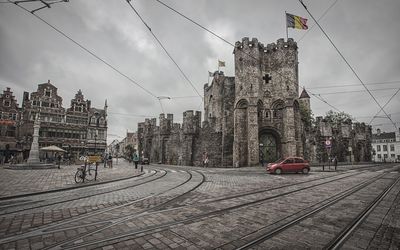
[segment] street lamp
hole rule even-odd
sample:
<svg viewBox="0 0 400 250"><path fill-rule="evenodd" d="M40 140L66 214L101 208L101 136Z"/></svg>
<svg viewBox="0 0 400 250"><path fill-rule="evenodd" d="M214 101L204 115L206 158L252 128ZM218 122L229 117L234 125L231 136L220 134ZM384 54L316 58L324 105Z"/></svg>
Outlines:
<svg viewBox="0 0 400 250"><path fill-rule="evenodd" d="M95 144L94 153L96 156L97 148L97 132L94 136L95 140Z"/></svg>

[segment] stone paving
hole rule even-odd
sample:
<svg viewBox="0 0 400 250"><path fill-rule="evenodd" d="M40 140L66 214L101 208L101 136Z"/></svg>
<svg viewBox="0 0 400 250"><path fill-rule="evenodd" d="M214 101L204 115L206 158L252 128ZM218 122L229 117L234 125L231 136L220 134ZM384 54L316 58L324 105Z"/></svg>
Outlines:
<svg viewBox="0 0 400 250"><path fill-rule="evenodd" d="M76 184L74 178L77 168L81 165L61 165L60 169L55 168L53 169L22 170L8 169L3 166L0 166L0 197L20 195L25 194L39 192L43 192L58 189L71 188L83 185L81 184ZM88 185L125 178L141 175L139 171L135 171L134 166L123 159L119 159L118 163L114 158L113 168L106 167L106 169L102 163L98 167L98 172L97 181L86 182L84 185Z"/></svg>
<svg viewBox="0 0 400 250"><path fill-rule="evenodd" d="M64 248L99 249L235 249L250 240L278 227L299 216L330 201L334 197L353 189L359 185L366 185L361 190L287 229L269 240L254 247L260 249L273 248L278 249L321 248L379 193L399 176L399 166L387 165L382 168L364 165L352 166L342 166L336 171L322 171L322 167L314 167L309 175L297 174L269 175L262 167L231 169L199 168L182 166L146 165L142 174L122 159L113 169L100 168L98 185L84 186L74 183L73 176L76 167L58 169L26 170L0 169L0 179L3 197L0 201L0 249L60 249ZM381 246L385 249L398 249L400 245L399 183L385 198L352 237L346 242L345 249L366 249ZM70 187L80 188L12 199L4 198L9 196ZM14 173L21 180L9 180ZM128 177L134 178L119 180Z"/></svg>

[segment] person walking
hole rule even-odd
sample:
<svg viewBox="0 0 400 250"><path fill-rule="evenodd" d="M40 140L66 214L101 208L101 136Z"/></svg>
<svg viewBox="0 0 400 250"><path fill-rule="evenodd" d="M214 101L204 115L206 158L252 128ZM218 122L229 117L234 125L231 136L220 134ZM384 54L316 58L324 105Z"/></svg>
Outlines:
<svg viewBox="0 0 400 250"><path fill-rule="evenodd" d="M206 168L208 167L208 161L209 163L208 154L207 152L204 152L203 155L203 167Z"/></svg>
<svg viewBox="0 0 400 250"><path fill-rule="evenodd" d="M333 160L334 165L335 169L335 172L337 170L337 166L338 162L336 155Z"/></svg>
<svg viewBox="0 0 400 250"><path fill-rule="evenodd" d="M58 169L60 169L60 166L62 158L61 154L60 153L57 155L57 159Z"/></svg>
<svg viewBox="0 0 400 250"><path fill-rule="evenodd" d="M134 153L132 159L133 163L134 161L135 169L137 169L138 168L139 158L138 154L135 152Z"/></svg>

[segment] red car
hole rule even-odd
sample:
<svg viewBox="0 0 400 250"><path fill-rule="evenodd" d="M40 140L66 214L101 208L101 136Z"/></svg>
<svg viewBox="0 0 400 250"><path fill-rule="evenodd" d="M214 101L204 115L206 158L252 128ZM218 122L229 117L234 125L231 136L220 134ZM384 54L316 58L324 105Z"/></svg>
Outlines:
<svg viewBox="0 0 400 250"><path fill-rule="evenodd" d="M273 163L269 163L267 166L266 170L270 173L280 174L284 172L295 172L293 173L301 172L304 174L308 174L310 170L310 167L309 162L300 157L286 157L288 158L280 159Z"/></svg>

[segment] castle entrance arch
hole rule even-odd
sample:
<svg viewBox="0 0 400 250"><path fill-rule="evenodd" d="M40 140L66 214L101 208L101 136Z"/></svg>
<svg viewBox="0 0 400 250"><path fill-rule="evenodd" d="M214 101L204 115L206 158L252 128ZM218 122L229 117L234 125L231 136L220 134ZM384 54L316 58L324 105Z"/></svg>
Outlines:
<svg viewBox="0 0 400 250"><path fill-rule="evenodd" d="M269 130L263 130L259 135L260 158L260 162L265 163L267 163L274 162L280 158L280 139L278 134L273 131Z"/></svg>

